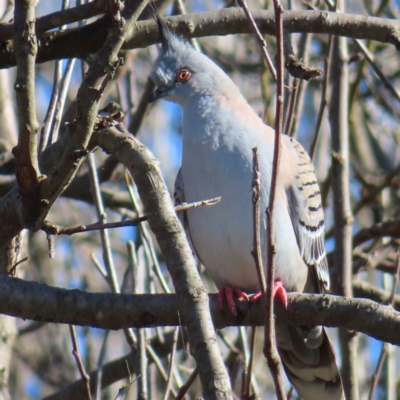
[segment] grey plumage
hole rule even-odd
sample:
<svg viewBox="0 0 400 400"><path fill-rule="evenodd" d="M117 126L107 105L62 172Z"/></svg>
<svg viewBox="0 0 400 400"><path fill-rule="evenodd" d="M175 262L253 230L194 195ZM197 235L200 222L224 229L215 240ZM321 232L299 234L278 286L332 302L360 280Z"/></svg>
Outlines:
<svg viewBox="0 0 400 400"><path fill-rule="evenodd" d="M269 195L273 154L274 130L263 123L228 76L213 62L170 31L160 18L158 23L162 37L162 50L150 76L158 87L150 97L151 102L161 97L180 104L183 110L183 140L182 167L175 186L175 202L191 202L222 196L221 202L211 207L193 209L180 216L193 248L219 289L229 285L248 293L253 293L259 289L258 279L251 253L253 237L251 190L252 174L252 148L257 145L260 156L261 186L261 210L267 207ZM281 139L282 155L276 195L276 207L274 213L276 256L276 278L280 280L287 291L322 292L329 288L329 275L325 252L323 211L318 186L310 159L299 143L284 134ZM344 398L340 377L331 345L324 329L320 327L291 327L277 325L277 343L286 373L300 395L307 400L321 399L334 400ZM267 217L262 213L260 233L264 266L267 260L265 227Z"/></svg>

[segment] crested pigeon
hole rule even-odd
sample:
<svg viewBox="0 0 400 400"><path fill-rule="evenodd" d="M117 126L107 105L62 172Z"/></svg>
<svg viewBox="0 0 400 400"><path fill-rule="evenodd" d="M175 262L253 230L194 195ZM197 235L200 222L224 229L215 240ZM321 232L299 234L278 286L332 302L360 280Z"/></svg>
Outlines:
<svg viewBox="0 0 400 400"><path fill-rule="evenodd" d="M252 162L252 148L258 147L261 182L261 210L265 210L269 202L274 141L274 130L265 124L247 102L236 85L214 62L171 31L157 15L156 19L162 38L162 50L150 75L157 88L149 99L150 103L160 98L180 104L183 112L182 165L175 184L176 203L199 201L221 196L221 200L217 205L187 210L180 216L193 249L220 291L219 304L225 296L232 313L236 312L232 294L245 298L260 289L255 263L251 253L253 242L252 196L251 191L253 169ZM280 170L277 181L274 215L276 257L275 290L285 299L285 291L322 293L329 288L329 275L324 243L324 218L320 194L311 160L303 148L295 139L282 134ZM342 384L332 347L323 327L296 327L276 325L277 344L286 374L300 396L306 400L335 400L344 399ZM266 214L262 211L260 232L264 267L267 259Z"/></svg>

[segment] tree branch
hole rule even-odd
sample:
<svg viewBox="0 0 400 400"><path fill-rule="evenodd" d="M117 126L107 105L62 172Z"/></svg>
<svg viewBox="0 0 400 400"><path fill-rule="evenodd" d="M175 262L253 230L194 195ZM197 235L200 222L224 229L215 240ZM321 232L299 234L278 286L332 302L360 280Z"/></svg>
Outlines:
<svg viewBox="0 0 400 400"><path fill-rule="evenodd" d="M126 165L137 186L139 194L149 217L148 222L158 242L179 299L179 315L187 329L191 350L199 368L204 397L209 399L224 398L230 398L231 392L229 379L216 339L208 307L208 297L196 268L184 231L177 217L157 162L149 151L131 135L121 134L115 127L99 131L94 138L98 140L98 144L106 151L113 154L120 162Z"/></svg>
<svg viewBox="0 0 400 400"><path fill-rule="evenodd" d="M353 246L355 247L369 240L383 237L388 236L396 238L400 237L400 218L395 218L388 221L381 222L374 225L368 228L362 229L355 234L353 238Z"/></svg>
<svg viewBox="0 0 400 400"><path fill-rule="evenodd" d="M352 298L352 233L353 219L350 202L349 165L348 94L349 79L348 74L348 52L346 39L341 37L333 37L331 59L330 78L332 87L329 105L329 119L331 127L331 168L333 201L335 250L333 256L334 263L331 269L332 290L336 294ZM348 400L355 400L359 399L358 388L358 377L356 372L357 350L358 339L354 332L340 328L339 333L340 350L342 359L341 373L345 395ZM336 5L336 10L344 11L344 0L337 0Z"/></svg>
<svg viewBox="0 0 400 400"><path fill-rule="evenodd" d="M283 34L283 18L284 12L283 8L278 0L274 0L274 9L276 21L276 42L277 47L276 62L277 66L276 71L276 76L277 88L275 110L275 129L273 154L270 189L268 206L266 210L267 224L266 230L267 234L266 290L263 294L264 298L265 313L264 332L264 343L263 352L271 372L275 388L275 392L278 400L284 400L286 396L284 388L282 364L278 353L276 341L274 311L274 294L276 259L274 215L275 200L281 157L281 140L283 113L284 87Z"/></svg>
<svg viewBox="0 0 400 400"><path fill-rule="evenodd" d="M38 48L35 27L35 1L17 1L15 4L14 22L15 32L13 40L15 47L15 53L17 65L17 74L14 87L16 94L16 102L18 115L19 129L19 134L18 145L12 150L17 160L17 181L24 201L29 209L30 205L28 199L37 188L38 183L41 178L38 162L38 136L39 126L36 117L35 84L35 60Z"/></svg>
<svg viewBox="0 0 400 400"><path fill-rule="evenodd" d="M164 326L178 326L182 323L177 312L183 303L178 295L170 294L146 294L136 295L105 293L89 293L75 289L71 290L64 289L1 275L0 280L0 313L25 319L58 323L80 325L115 330L130 327L138 328ZM340 296L288 293L288 305L286 310L279 301L275 301L275 313L277 322L289 325L322 325L332 327L340 327L364 333L379 340L385 341L400 346L400 313L389 306L381 305L370 300L339 297ZM238 316L234 317L227 310L223 311L219 309L216 294L205 295L210 304L211 315L217 329L229 326L264 326L264 311L262 305L242 302L237 302Z"/></svg>
<svg viewBox="0 0 400 400"><path fill-rule="evenodd" d="M323 11L305 11L293 10L285 12L283 19L284 29L287 33L310 33L329 34L361 39L369 39L385 43L390 43L400 50L400 24L398 20ZM40 42L37 63L62 58L84 58L89 53L95 53L100 49L106 38L106 33L110 20L104 17L84 27L70 29L63 32L48 32ZM168 25L179 34L189 38L240 33L251 33L252 29L242 11L237 8L227 8L208 12L176 16L167 18ZM123 47L127 49L142 48L160 42L159 32L153 19L136 23ZM273 11L253 10L252 14L261 32L265 34L275 35L275 19ZM15 65L15 57L12 43L6 43L0 62L0 68L7 68Z"/></svg>

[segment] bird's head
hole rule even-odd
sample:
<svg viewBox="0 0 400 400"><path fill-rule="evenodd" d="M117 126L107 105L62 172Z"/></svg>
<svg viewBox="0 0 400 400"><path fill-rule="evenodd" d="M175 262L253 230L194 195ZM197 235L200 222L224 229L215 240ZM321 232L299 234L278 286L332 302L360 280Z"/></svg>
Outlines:
<svg viewBox="0 0 400 400"><path fill-rule="evenodd" d="M204 96L211 95L217 91L224 91L227 86L234 85L226 74L212 61L208 57L194 49L190 43L179 37L168 28L157 14L156 19L162 38L162 50L150 75L152 80L156 85L158 89L149 96L149 103L161 98L183 105L187 103L192 96Z"/></svg>

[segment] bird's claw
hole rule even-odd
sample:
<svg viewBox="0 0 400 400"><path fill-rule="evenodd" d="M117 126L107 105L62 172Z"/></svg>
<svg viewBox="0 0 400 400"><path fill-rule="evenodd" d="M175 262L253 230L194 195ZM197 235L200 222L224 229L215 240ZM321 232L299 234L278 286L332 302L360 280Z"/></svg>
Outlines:
<svg viewBox="0 0 400 400"><path fill-rule="evenodd" d="M288 303L286 291L282 284L281 280L276 280L274 284L273 291L273 298L278 297L281 301L285 308L286 310L287 306L287 301ZM250 296L249 300L252 304L253 303L259 302L262 298L262 291L260 290L254 294Z"/></svg>
<svg viewBox="0 0 400 400"><path fill-rule="evenodd" d="M237 311L234 299L234 295L240 299L241 299L245 301L249 301L247 294L240 290L231 286L226 286L222 288L221 288L218 293L218 305L221 310L224 306L224 299L226 299L229 309L232 315L237 316Z"/></svg>
<svg viewBox="0 0 400 400"><path fill-rule="evenodd" d="M281 301L285 308L286 310L287 306L287 302L288 303L286 291L282 284L283 283L279 280L277 280L274 282L273 293L273 298L275 298L277 296Z"/></svg>

